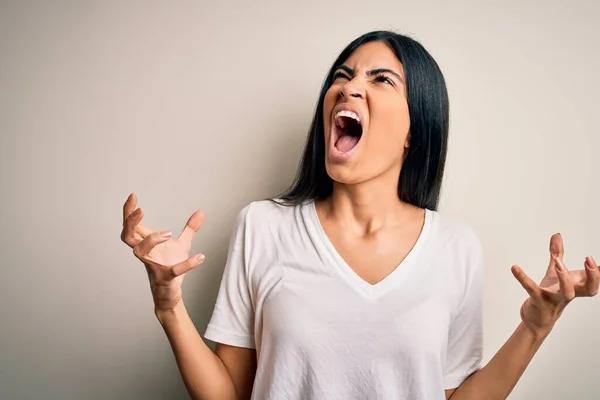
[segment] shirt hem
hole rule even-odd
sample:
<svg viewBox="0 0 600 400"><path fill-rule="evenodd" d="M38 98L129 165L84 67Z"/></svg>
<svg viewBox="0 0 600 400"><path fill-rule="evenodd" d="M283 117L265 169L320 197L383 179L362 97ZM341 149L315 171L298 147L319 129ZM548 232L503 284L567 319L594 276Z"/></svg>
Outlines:
<svg viewBox="0 0 600 400"><path fill-rule="evenodd" d="M241 335L229 332L226 331L216 326L209 324L204 334L204 337L209 340L214 342L238 347L254 349L256 348L253 336Z"/></svg>
<svg viewBox="0 0 600 400"><path fill-rule="evenodd" d="M474 369L469 373L457 377L446 379L444 379L444 390L456 389L457 388L468 378L474 373L478 371L479 369L480 368L475 368L477 369Z"/></svg>

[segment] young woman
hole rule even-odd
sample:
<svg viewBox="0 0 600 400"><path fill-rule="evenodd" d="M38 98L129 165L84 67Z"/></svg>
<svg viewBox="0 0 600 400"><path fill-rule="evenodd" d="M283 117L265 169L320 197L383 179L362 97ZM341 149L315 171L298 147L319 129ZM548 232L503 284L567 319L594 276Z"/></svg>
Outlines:
<svg viewBox="0 0 600 400"><path fill-rule="evenodd" d="M189 256L192 240L202 221L202 212L193 213L177 240L168 232L154 232L142 225L142 212L133 193L125 202L122 238L147 268L155 304L155 312L168 337L187 388L195 399L342 399L505 399L569 302L579 296L595 296L600 279L597 263L589 256L582 270L568 271L562 261L563 247L560 235L553 235L550 241L550 262L546 276L538 286L517 265L511 270L530 296L521 307L521 323L506 343L486 366L482 367L482 292L483 256L477 236L467 225L436 212L444 168L448 131L448 99L443 76L430 54L417 41L389 31L370 32L353 41L341 54L328 73L321 92L297 178L289 190L276 199L253 202L239 212L218 297L205 337L217 343L214 354L204 343L185 310L180 287L185 273L204 261L204 255Z"/></svg>

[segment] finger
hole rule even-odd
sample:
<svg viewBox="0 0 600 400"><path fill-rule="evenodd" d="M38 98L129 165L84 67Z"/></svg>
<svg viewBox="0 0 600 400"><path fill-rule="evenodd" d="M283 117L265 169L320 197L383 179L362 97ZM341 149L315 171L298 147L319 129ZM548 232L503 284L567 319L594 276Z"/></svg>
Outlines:
<svg viewBox="0 0 600 400"><path fill-rule="evenodd" d="M202 254L198 254L198 255L191 257L184 261L180 263L173 266L171 270L174 277L182 275L186 273L200 264L205 260L205 256Z"/></svg>
<svg viewBox="0 0 600 400"><path fill-rule="evenodd" d="M146 237L139 243L135 246L133 250L136 257L142 258L148 255L152 250L155 247L159 244L168 241L172 236L172 232L154 232Z"/></svg>
<svg viewBox="0 0 600 400"><path fill-rule="evenodd" d="M195 234L200 228L204 220L204 213L201 211L196 211L188 220L185 226L180 235L177 239L179 241L191 243L192 239Z"/></svg>
<svg viewBox="0 0 600 400"><path fill-rule="evenodd" d="M127 199L124 205L123 210L123 225L125 225L126 221L136 209L137 205L137 196L132 192ZM154 231L146 227L141 223L137 226L136 231L143 237L145 237Z"/></svg>
<svg viewBox="0 0 600 400"><path fill-rule="evenodd" d="M555 263L554 258L557 257L562 261L564 254L564 245L561 233L556 233L551 236L549 247L550 257L549 265L547 270L547 274L555 274Z"/></svg>
<svg viewBox="0 0 600 400"><path fill-rule="evenodd" d="M584 287L584 291L586 296L595 296L598 292L600 281L600 272L598 266L593 257L589 256L590 257L586 257L585 264L586 279Z"/></svg>
<svg viewBox="0 0 600 400"><path fill-rule="evenodd" d="M127 198L123 206L123 226L121 236L122 241L129 245L131 248L138 244L141 239L135 236L131 231L127 225L127 221L134 211L136 207L137 203L137 199L134 193L131 193Z"/></svg>
<svg viewBox="0 0 600 400"><path fill-rule="evenodd" d="M154 232L146 227L141 222L144 216L143 210L140 208L138 208L129 215L125 221L123 231L125 232L125 236L127 236L135 239L137 243L152 233Z"/></svg>
<svg viewBox="0 0 600 400"><path fill-rule="evenodd" d="M560 291L567 302L572 300L575 296L575 289L568 270L560 258L556 257L554 258L555 266L560 286Z"/></svg>
<svg viewBox="0 0 600 400"><path fill-rule="evenodd" d="M134 193L131 193L126 200L123 207L123 223L124 225L125 221L129 216L135 209L137 204L137 198Z"/></svg>
<svg viewBox="0 0 600 400"><path fill-rule="evenodd" d="M129 213L127 217L124 222L121 234L121 240L131 247L136 246L143 238L139 235L135 235L135 226L139 223L140 215L142 212L141 208Z"/></svg>
<svg viewBox="0 0 600 400"><path fill-rule="evenodd" d="M134 229L135 233L144 238L154 232L150 229L145 226L142 222L142 220L144 216L143 210L139 209L141 213L142 214L138 215L138 219L139 219L135 225Z"/></svg>
<svg viewBox="0 0 600 400"><path fill-rule="evenodd" d="M540 298L541 294L541 290L537 284L530 278L524 272L520 267L515 265L511 270L513 274L532 299Z"/></svg>
<svg viewBox="0 0 600 400"><path fill-rule="evenodd" d="M137 229L143 216L143 210L138 208L134 212L130 213L125 222L122 229L121 236L122 241L123 241L131 247L135 246L144 239L147 235L142 236Z"/></svg>

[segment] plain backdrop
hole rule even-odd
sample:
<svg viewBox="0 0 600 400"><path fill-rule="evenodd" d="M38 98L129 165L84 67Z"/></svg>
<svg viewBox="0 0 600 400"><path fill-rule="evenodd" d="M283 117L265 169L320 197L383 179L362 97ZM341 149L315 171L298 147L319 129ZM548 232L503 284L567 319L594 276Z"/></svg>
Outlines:
<svg viewBox="0 0 600 400"><path fill-rule="evenodd" d="M280 193L292 180L324 76L336 56L353 38L373 29L392 29L421 41L438 62L445 75L451 99L451 133L449 157L440 211L459 217L477 230L486 250L485 321L486 362L520 323L519 308L527 296L509 270L516 263L539 282L548 264L548 241L554 231L564 234L567 267L582 268L585 255L594 254L600 262L599 96L600 4L596 1L343 1L237 2L29 1L0 3L0 164L1 168L0 399L183 399L187 397L166 338L155 318L145 270L120 239L122 205L130 191L138 195L150 228L178 232L195 209L205 210L206 223L194 242L193 251L207 254L207 262L185 278L184 299L199 331L203 333L213 308L234 218L246 203ZM600 297L573 301L509 398L513 399L599 399Z"/></svg>

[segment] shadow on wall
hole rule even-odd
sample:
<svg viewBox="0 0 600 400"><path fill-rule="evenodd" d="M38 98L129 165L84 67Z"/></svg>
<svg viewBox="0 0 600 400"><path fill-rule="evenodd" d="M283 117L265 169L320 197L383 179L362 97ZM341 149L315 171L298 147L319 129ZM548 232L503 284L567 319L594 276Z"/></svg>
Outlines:
<svg viewBox="0 0 600 400"><path fill-rule="evenodd" d="M252 165L237 165L239 171L245 171L232 178L232 184L239 185L239 192L244 194L235 200L234 206L241 210L249 202L266 198L279 194L291 184L297 168L306 139L311 116L301 115L282 112L267 123L260 126L248 126L249 133L267 126L272 134L267 141L259 143L248 143L248 146L238 146L239 151L256 152L261 160ZM157 323L156 329L161 339L156 341L156 347L142 353L148 355L128 360L134 373L127 381L128 386L118 393L135 394L135 398L154 399L189 399L167 339ZM184 281L184 295L186 307L199 333L203 335L212 314L226 260L232 225L230 224L222 230L226 235L210 248L202 248L203 253L207 255L207 262L189 274ZM209 348L214 349L214 343L204 339ZM157 351L161 360L160 365L156 365ZM294 107L281 107L285 110L294 110ZM197 251L195 242L192 252Z"/></svg>

